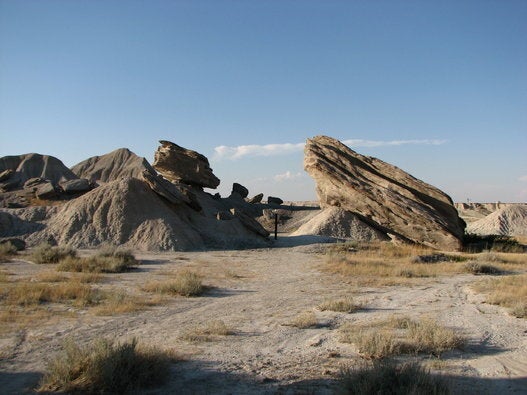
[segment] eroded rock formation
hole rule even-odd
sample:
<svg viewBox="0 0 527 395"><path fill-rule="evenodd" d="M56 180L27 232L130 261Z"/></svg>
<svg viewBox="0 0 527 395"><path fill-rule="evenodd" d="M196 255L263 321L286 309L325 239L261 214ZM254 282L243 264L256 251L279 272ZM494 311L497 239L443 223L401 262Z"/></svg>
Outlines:
<svg viewBox="0 0 527 395"><path fill-rule="evenodd" d="M161 145L155 153L153 166L163 177L172 182L179 182L195 186L214 189L218 187L220 181L213 173L208 160L204 155L192 150L186 149L168 141L160 140Z"/></svg>
<svg viewBox="0 0 527 395"><path fill-rule="evenodd" d="M326 136L318 136L308 140L305 149L304 168L315 181L317 193L322 207L338 207L353 214L359 219L379 232L392 238L409 241L439 249L456 250L460 248L465 224L459 217L450 197L438 189L414 177L400 169L379 159L358 154L337 140Z"/></svg>

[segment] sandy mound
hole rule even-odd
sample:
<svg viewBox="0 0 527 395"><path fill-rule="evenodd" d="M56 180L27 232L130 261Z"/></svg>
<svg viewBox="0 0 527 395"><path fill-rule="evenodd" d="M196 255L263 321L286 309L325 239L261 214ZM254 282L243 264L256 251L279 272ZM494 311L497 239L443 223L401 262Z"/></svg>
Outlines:
<svg viewBox="0 0 527 395"><path fill-rule="evenodd" d="M156 173L146 159L138 156L126 148L121 148L104 155L92 157L81 162L70 169L81 178L85 178L89 180L105 183L127 177L141 178L142 171L147 170L153 174Z"/></svg>
<svg viewBox="0 0 527 395"><path fill-rule="evenodd" d="M28 180L34 178L39 178L49 180L52 184L56 185L61 182L77 179L78 177L58 159L52 156L32 153L16 156L8 156L0 158L0 172L7 170L14 171L9 178L9 184L13 187L20 187Z"/></svg>
<svg viewBox="0 0 527 395"><path fill-rule="evenodd" d="M292 234L293 236L304 235L316 235L350 239L360 241L387 240L389 239L381 232L361 221L357 216L350 212L339 208L334 207L324 209L317 215L304 224Z"/></svg>
<svg viewBox="0 0 527 395"><path fill-rule="evenodd" d="M174 206L152 191L144 181L133 178L124 178L99 187L80 197L67 203L54 215L48 220L43 222L46 228L28 235L26 241L31 245L53 239L60 245L68 245L78 248L90 248L105 244L123 245L140 250L198 250L206 248L240 248L265 245L266 239L249 230L240 219L234 216L229 220L218 220L214 214L222 209L214 206L215 202L210 196L202 191L199 195L200 202L208 209L198 213L187 206ZM6 220L18 220L6 217Z"/></svg>
<svg viewBox="0 0 527 395"><path fill-rule="evenodd" d="M470 233L482 235L488 235L493 234L511 236L527 236L527 205L519 205L511 205L498 210L479 220L471 223L467 227L467 233Z"/></svg>

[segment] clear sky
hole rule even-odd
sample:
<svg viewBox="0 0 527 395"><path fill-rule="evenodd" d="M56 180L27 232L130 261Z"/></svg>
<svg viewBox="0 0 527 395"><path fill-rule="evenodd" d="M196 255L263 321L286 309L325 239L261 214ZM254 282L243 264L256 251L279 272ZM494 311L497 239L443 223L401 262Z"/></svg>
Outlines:
<svg viewBox="0 0 527 395"><path fill-rule="evenodd" d="M57 156L69 167L84 159L126 147L151 161L161 138L207 155L216 174L222 181L218 191L228 195L233 181L246 185L252 195L262 192L289 200L314 200L314 184L302 168L302 142L320 133L344 140L356 151L382 159L445 191L456 201L527 201L527 0L430 1L234 0L143 1L81 0L0 0L0 156L35 152Z"/></svg>

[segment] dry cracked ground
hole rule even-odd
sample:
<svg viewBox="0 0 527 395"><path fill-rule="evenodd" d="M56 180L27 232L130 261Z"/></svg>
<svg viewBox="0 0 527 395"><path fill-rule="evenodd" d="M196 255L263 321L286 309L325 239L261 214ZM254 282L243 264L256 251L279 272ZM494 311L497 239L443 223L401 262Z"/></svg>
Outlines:
<svg viewBox="0 0 527 395"><path fill-rule="evenodd" d="M505 308L485 303L485 297L470 287L482 277L469 274L445 275L414 279L404 284L376 286L358 283L351 277L326 271L329 245L320 244L303 245L302 239L284 239L273 248L253 250L174 253L135 253L142 263L138 269L126 273L102 275L95 287L142 297L144 283L164 279L185 267L200 274L207 289L200 297L165 297L154 305L131 313L98 315L87 308L46 306L52 314L41 313L28 322L2 322L0 334L0 393L15 394L34 391L49 359L58 353L68 337L84 345L99 337L122 341L135 338L140 342L175 352L179 360L173 364L171 378L161 387L151 389L146 393L215 394L316 394L335 393L340 370L358 363L362 359L354 345L342 342L339 329L346 323L361 325L396 316L431 317L465 337L468 341L463 349L445 352L440 358L426 355L398 357L418 359L435 374L440 374L448 380L453 393L486 393L490 394L527 393L527 320L513 317ZM20 256L10 262L0 264L0 268L10 281L38 278L40 272L53 271L54 265L37 265ZM363 307L352 313L322 311L316 307L325 301L351 295ZM231 331L231 335L192 339L188 336L205 324L222 320ZM304 311L315 315L317 324L304 330L291 324Z"/></svg>

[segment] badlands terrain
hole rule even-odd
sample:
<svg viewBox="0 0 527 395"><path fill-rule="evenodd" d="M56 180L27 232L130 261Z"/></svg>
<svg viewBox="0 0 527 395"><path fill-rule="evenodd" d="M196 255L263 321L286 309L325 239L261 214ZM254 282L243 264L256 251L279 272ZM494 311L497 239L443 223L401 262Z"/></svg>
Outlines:
<svg viewBox="0 0 527 395"><path fill-rule="evenodd" d="M220 182L202 154L162 140L151 164L125 148L85 160L69 169L57 158L35 153L0 158L0 374L0 393L98 391L80 371L81 357L65 360L62 353L71 346L90 347L103 339L116 344L138 343L138 347L152 347L169 357L167 374L143 388L128 388L132 393L303 394L356 393L357 371L373 371L385 361L400 367L417 363L432 380L440 380L439 393L527 393L527 233L527 205L492 203L455 204L444 192L379 159L360 155L331 137L317 136L306 143L304 167L317 184L318 202L287 202L259 191L252 197L243 185L235 183L229 196L210 193ZM54 377L58 360L71 371ZM273 234L276 220L279 232L276 241ZM181 284L194 286L181 291Z"/></svg>

